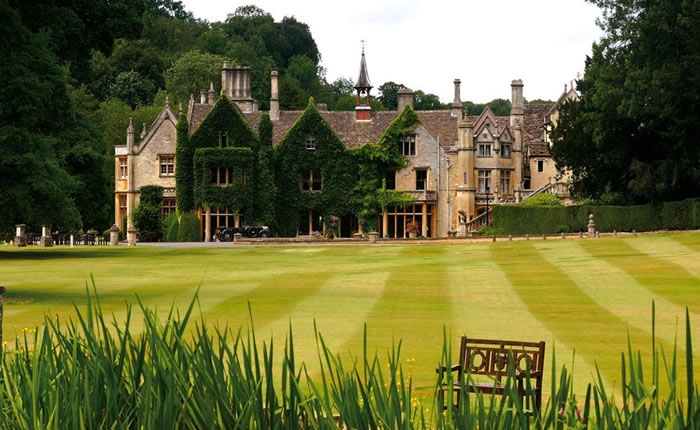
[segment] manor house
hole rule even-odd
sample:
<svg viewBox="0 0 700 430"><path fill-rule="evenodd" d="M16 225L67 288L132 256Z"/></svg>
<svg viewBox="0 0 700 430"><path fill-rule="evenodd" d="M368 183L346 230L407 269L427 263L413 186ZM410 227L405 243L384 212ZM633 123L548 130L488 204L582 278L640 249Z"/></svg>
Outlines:
<svg viewBox="0 0 700 430"><path fill-rule="evenodd" d="M423 237L445 237L461 228L476 231L488 220L492 206L519 202L539 192L550 192L569 202L567 178L557 171L549 153L548 131L558 116L558 107L565 99L578 97L573 89L565 91L555 104L525 104L523 94L524 83L519 79L511 81L512 105L509 116L496 116L488 107L478 116L469 115L462 105L459 79L454 79L454 99L451 110L413 111L413 91L408 89L399 90L397 111L373 111L370 102L372 87L363 50L357 85L357 105L354 111L329 111L324 105L310 106L304 111L280 111L278 76L276 70L271 73L270 111L273 176L277 188L272 205L276 207L277 233L284 236L305 235L324 230L331 215L339 216L339 234L348 237L364 228L376 229L382 237L406 237L408 223L417 222ZM149 128L144 127L137 141L133 124L128 125L126 145L115 147L115 222L122 230L139 200L140 186L155 184L165 189L161 210L163 217L175 211L184 197L176 195L176 188L193 194L194 206L200 217L202 240L210 240L215 227L255 222L261 218L253 216L255 201L265 190L257 190L255 182L261 178L260 157L263 136L259 129L263 115L251 94L251 68L224 63L222 70L222 91L218 99L213 87L201 90L198 104L191 96L186 112L174 112L167 104ZM354 187L367 169L350 174L339 167L357 158L366 144L378 145L386 151L397 151L405 161L398 169L385 164L378 167L385 170L380 187L387 190L399 190L414 198L409 204L382 207L370 220L358 219L358 212L341 201L358 192ZM187 116L187 135L178 136L176 125L183 114ZM417 115L417 119L398 135L393 134L398 125ZM186 140L193 145L190 151L180 150L178 139ZM190 175L177 175L180 168L194 169ZM220 189L230 189L231 197L221 197ZM234 106L225 117L226 106ZM237 197L244 189L247 197Z"/></svg>

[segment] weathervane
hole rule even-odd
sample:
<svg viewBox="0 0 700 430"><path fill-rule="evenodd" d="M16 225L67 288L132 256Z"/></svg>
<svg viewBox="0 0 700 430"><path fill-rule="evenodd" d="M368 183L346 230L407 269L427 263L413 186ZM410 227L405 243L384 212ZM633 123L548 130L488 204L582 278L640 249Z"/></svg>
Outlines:
<svg viewBox="0 0 700 430"><path fill-rule="evenodd" d="M364 52L366 46L366 42L368 41L364 40L361 40L362 50L363 55L364 53Z"/></svg>

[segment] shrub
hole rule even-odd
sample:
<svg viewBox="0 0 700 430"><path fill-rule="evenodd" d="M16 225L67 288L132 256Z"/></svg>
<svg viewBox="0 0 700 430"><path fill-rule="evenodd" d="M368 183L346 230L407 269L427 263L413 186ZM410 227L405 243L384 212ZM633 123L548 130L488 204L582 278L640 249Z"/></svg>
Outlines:
<svg viewBox="0 0 700 430"><path fill-rule="evenodd" d="M163 240L169 242L177 242L177 232L179 227L178 216L176 213L171 213L162 221L161 226L161 232Z"/></svg>
<svg viewBox="0 0 700 430"><path fill-rule="evenodd" d="M528 199L519 204L523 207L536 207L561 206L559 199L555 195L547 193L540 193Z"/></svg>
<svg viewBox="0 0 700 430"><path fill-rule="evenodd" d="M146 204L155 206L159 207L163 199L163 194L164 188L159 185L146 185L139 188L140 195L139 198L141 204Z"/></svg>
<svg viewBox="0 0 700 430"><path fill-rule="evenodd" d="M160 208L156 206L148 204L140 203L134 210L133 215L132 213L134 226L138 229L142 237L148 233L160 232Z"/></svg>
<svg viewBox="0 0 700 430"><path fill-rule="evenodd" d="M179 242L196 242L201 241L200 232L200 223L197 214L191 213L185 213L180 215L179 228L178 227L177 240Z"/></svg>

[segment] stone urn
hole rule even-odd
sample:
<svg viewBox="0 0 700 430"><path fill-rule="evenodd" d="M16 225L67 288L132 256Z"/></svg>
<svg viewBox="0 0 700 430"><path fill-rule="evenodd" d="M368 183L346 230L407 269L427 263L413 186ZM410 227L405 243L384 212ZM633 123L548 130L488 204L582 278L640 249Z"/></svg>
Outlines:
<svg viewBox="0 0 700 430"><path fill-rule="evenodd" d="M379 233L377 232L369 232L368 235L369 239L369 243L376 243L377 240L379 236Z"/></svg>
<svg viewBox="0 0 700 430"><path fill-rule="evenodd" d="M412 239L416 239L417 237L417 232L411 231L409 233L409 238Z"/></svg>
<svg viewBox="0 0 700 430"><path fill-rule="evenodd" d="M590 213L589 217L589 221L587 226L588 232L588 237L591 238L596 238L596 228L594 220L594 215Z"/></svg>

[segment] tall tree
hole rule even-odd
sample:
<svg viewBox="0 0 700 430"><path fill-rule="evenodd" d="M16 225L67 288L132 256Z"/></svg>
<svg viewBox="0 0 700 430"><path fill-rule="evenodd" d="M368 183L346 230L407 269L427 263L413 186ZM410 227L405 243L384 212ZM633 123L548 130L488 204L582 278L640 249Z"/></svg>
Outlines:
<svg viewBox="0 0 700 430"><path fill-rule="evenodd" d="M39 229L43 223L62 229L78 229L81 225L80 216L71 195L76 186L75 181L61 164L55 153L55 146L62 127L70 122L71 102L66 92L65 78L56 58L50 51L44 38L34 35L22 25L18 14L8 5L7 0L0 0L0 41L0 56L6 60L0 63L0 74L3 78L4 91L0 92L0 195L0 230L11 231L14 223L26 223L33 229Z"/></svg>
<svg viewBox="0 0 700 430"><path fill-rule="evenodd" d="M700 195L700 73L700 56L698 49L700 45L700 2L696 0L660 0L652 2L644 0L588 0L601 7L603 14L600 24L606 35L593 48L592 56L586 60L584 78L576 83L581 96L581 102L568 102L562 107L559 123L552 135L553 141L552 154L559 168L568 168L573 174L575 190L584 196L609 198L620 201L641 202L652 200L671 200Z"/></svg>
<svg viewBox="0 0 700 430"><path fill-rule="evenodd" d="M378 97L382 104L383 105L390 110L396 110L398 105L398 90L407 88L402 84L398 84L392 81L390 81L385 83L378 87L378 89L382 94Z"/></svg>

